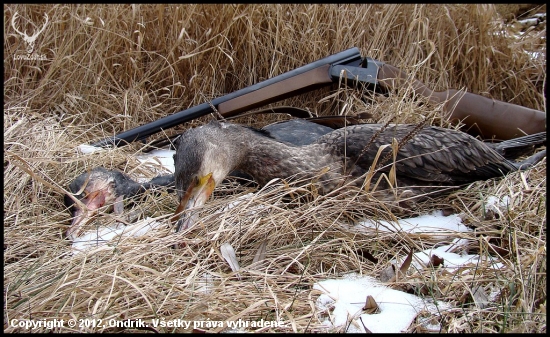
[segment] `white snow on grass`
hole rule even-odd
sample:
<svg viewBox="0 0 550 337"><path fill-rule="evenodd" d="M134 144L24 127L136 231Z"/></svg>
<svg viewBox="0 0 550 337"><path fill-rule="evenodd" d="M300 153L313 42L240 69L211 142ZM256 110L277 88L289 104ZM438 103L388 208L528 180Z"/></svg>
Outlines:
<svg viewBox="0 0 550 337"><path fill-rule="evenodd" d="M146 166L156 170L163 174L168 173L175 173L175 167L173 157L175 150L155 149L145 154L136 156L140 163Z"/></svg>
<svg viewBox="0 0 550 337"><path fill-rule="evenodd" d="M119 223L112 226L104 227L89 231L78 237L72 244L72 251L73 255L83 252L87 252L105 250L111 249L115 246L124 242L127 238L144 236L144 235L153 230L157 230L165 227L167 225L148 217L147 218L129 226Z"/></svg>
<svg viewBox="0 0 550 337"><path fill-rule="evenodd" d="M510 197L506 195L501 198L499 198L495 196L488 196L485 203L485 210L488 211L492 211L502 216L504 211L514 206L510 201Z"/></svg>
<svg viewBox="0 0 550 337"><path fill-rule="evenodd" d="M95 147L90 145L84 144L77 146L77 150L83 154L88 154L104 150L103 148L99 147Z"/></svg>
<svg viewBox="0 0 550 337"><path fill-rule="evenodd" d="M161 149L156 149L147 153L141 154L136 156L136 159L142 164L148 167L152 168L161 173L174 173L175 167L173 157L176 151L175 150ZM93 153L99 151L104 151L105 149L101 147L96 147L86 144L82 144L77 147L77 151L83 154L88 154Z"/></svg>
<svg viewBox="0 0 550 337"><path fill-rule="evenodd" d="M452 214L448 216L444 216L442 211L438 210L428 214L412 218L402 219L396 222L390 222L383 220L376 221L368 219L357 224L353 228L358 231L367 231L371 229L377 229L378 231L400 233L429 233L438 238L446 238L457 232L466 232L470 230L462 223L462 219L457 214Z"/></svg>
<svg viewBox="0 0 550 337"><path fill-rule="evenodd" d="M504 267L504 265L495 259L482 259L478 254L458 254L449 251L455 246L453 245L446 245L422 251L413 254L413 259L412 266L418 269L422 269L429 265L432 254L443 259L443 264L440 268L446 268L447 270L452 272L458 268L472 267L473 269L478 268L485 268L490 267L496 269L500 269ZM405 257L404 257L399 261L391 261L399 265L401 265Z"/></svg>
<svg viewBox="0 0 550 337"><path fill-rule="evenodd" d="M436 306L430 299L424 299L414 295L391 289L373 277L361 277L355 274L350 274L341 279L330 279L321 281L315 284L313 288L323 292L316 301L316 306L323 313L324 323L327 327L340 329L345 332L352 333L366 333L365 327L373 333L399 333L407 330L419 312L426 310L436 317L442 311L451 308L449 304L439 301ZM454 214L445 217L441 211L435 211L431 213L412 218L401 219L395 222L366 220L356 225L351 229L361 231L376 230L394 233L422 233L451 238L460 232L472 231L464 225L460 217ZM487 268L500 269L506 267L495 259L472 254L460 254L453 251L463 250L469 240L454 237L451 244L437 247L414 253L411 268L419 270L425 268L429 265L433 254L443 260L442 264L438 266L436 270L445 270L449 272L474 273L477 268ZM505 196L500 199L490 195L486 200L485 208L500 212L509 206L509 198ZM369 295L373 297L379 308L379 312L371 314L364 313L363 308ZM422 324L425 329L432 332L439 332L439 325L430 323L431 319ZM396 266L401 266L406 257L404 256L397 260L390 261Z"/></svg>
<svg viewBox="0 0 550 337"><path fill-rule="evenodd" d="M327 316L323 323L328 327L346 327L344 332L353 333L366 333L365 327L373 333L399 333L406 330L420 311L426 310L435 315L451 306L442 302L438 302L438 308L432 302L411 294L389 288L372 277L361 277L355 274L350 274L341 279L330 279L318 282L312 287L323 292L316 301L317 308ZM374 298L379 308L379 313L367 314L362 310L369 295ZM329 310L333 307L333 312Z"/></svg>
<svg viewBox="0 0 550 337"><path fill-rule="evenodd" d="M364 333L366 328L373 333L399 333L407 330L420 311L426 310L434 316L438 316L441 312L452 307L447 303L439 301L435 303L429 299L424 299L415 295L392 289L374 278L370 277L360 277L355 274L350 274L341 279L330 279L321 281L315 284L313 288L323 292L316 301L316 306L323 314L323 324L330 328L338 328L347 333ZM437 269L452 272L461 267L462 275L469 272L474 273L477 268L504 268L503 264L491 259L483 259L478 255L461 255L447 251L454 245L447 245L413 254L413 268L421 269L427 267L433 254L443 259L443 264ZM363 308L369 295L373 297L379 308L379 312L370 314L364 313ZM440 326L428 323L432 320L425 320L424 328L432 332L438 332ZM398 261L391 261L396 265L401 265L405 257Z"/></svg>

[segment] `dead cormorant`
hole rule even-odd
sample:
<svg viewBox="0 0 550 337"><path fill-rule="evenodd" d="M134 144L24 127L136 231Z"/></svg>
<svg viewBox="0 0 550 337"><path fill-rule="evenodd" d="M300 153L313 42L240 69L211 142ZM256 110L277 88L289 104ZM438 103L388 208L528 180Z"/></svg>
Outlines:
<svg viewBox="0 0 550 337"><path fill-rule="evenodd" d="M434 191L434 187L451 186L455 187L476 181L498 177L534 164L545 156L545 150L538 153L527 161L515 163L504 157L508 144L517 148L528 148L546 141L546 132L528 136L524 142L521 138L496 144L488 144L460 131L431 126L402 125L360 124L335 130L320 137L309 145L298 146L281 142L258 130L233 124L214 121L202 126L185 131L177 141L175 159L175 186L180 202L177 213L204 204L216 186L233 170L240 170L250 175L262 186L274 178L313 177L324 171L318 180L320 192L327 193L348 181L360 186L364 180L359 178L370 169L375 159L390 158L377 171L372 181L376 181L381 173L389 175L391 167L395 167L398 187L404 188L408 197L418 197ZM387 147L377 156L380 147L393 143L391 139L396 139L399 145L394 164L391 155L391 147ZM181 216L176 231L190 227L193 223L193 217ZM391 199L392 192L386 195ZM515 155L521 152L510 152Z"/></svg>
<svg viewBox="0 0 550 337"><path fill-rule="evenodd" d="M64 201L66 206L69 207L73 218L71 225L66 231L66 236L72 240L80 236L83 226L97 213L99 208L105 205L112 205L114 212L118 214L122 213L124 207L123 200L143 193L147 190L156 187L173 185L174 181L174 175L159 176L146 183L138 183L125 174L115 170L108 170L102 167L97 167L90 171L81 174L70 183L69 189L74 195L78 199L86 206L87 211L77 206L71 197L65 195Z"/></svg>

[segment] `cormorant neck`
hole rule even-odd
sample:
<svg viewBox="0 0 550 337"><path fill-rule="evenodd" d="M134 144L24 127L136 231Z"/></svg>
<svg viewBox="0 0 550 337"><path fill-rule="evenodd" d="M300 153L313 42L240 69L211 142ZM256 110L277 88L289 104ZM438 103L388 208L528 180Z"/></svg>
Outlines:
<svg viewBox="0 0 550 337"><path fill-rule="evenodd" d="M175 181L175 177L174 174L173 174L158 176L147 182L142 185L146 188L146 189L165 186L171 186L173 187Z"/></svg>
<svg viewBox="0 0 550 337"><path fill-rule="evenodd" d="M261 186L275 178L285 178L306 172L311 176L328 169L332 172L324 174L322 180L326 180L340 177L337 172L341 172L340 161L334 157L327 151L327 147L321 144L313 144L302 146L296 146L289 144L282 143L269 137L254 133L252 136L247 137L244 143L246 150L242 152L242 156L236 168L250 174Z"/></svg>
<svg viewBox="0 0 550 337"><path fill-rule="evenodd" d="M159 187L168 186L173 186L175 181L174 174L168 174L170 175L158 176L147 182L139 183L133 180L129 179L121 187L121 195L123 194L128 197L137 195L143 193L148 190Z"/></svg>

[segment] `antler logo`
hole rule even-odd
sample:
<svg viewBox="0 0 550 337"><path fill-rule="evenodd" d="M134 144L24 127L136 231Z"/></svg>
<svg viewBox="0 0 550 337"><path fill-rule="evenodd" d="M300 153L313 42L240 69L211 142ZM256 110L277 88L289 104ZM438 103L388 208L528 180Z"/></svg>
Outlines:
<svg viewBox="0 0 550 337"><path fill-rule="evenodd" d="M45 22L41 29L36 32L32 35L31 36L27 35L27 33L25 29L24 33L17 29L15 22L19 15L17 11L13 16L11 22L11 24L15 31L23 37L23 39L27 45L27 55L29 55L33 54L35 46L35 42L39 35L43 32L47 25L49 20L48 16L45 12L44 16L45 18Z"/></svg>

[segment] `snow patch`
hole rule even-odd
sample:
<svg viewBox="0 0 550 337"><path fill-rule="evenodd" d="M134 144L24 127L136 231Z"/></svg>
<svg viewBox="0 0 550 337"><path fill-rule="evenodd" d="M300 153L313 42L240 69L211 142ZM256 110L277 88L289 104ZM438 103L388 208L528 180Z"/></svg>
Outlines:
<svg viewBox="0 0 550 337"><path fill-rule="evenodd" d="M356 230L364 232L373 229L384 232L390 232L397 233L401 232L410 233L427 233L434 234L434 237L444 239L457 232L464 232L471 231L462 223L462 219L457 214L452 214L448 216L444 216L442 211L438 210L428 214L412 218L407 218L399 220L396 222L390 222L383 220L376 221L368 219L357 224L352 228Z"/></svg>
<svg viewBox="0 0 550 337"><path fill-rule="evenodd" d="M157 149L145 154L136 156L139 162L147 167L157 171L161 174L171 173L175 173L175 166L173 157L176 151L175 150Z"/></svg>
<svg viewBox="0 0 550 337"><path fill-rule="evenodd" d="M100 151L105 150L104 148L92 146L90 145L82 144L77 147L77 149L80 153L84 154L88 154Z"/></svg>
<svg viewBox="0 0 550 337"><path fill-rule="evenodd" d="M110 226L88 231L72 242L72 251L73 255L83 252L97 251L104 250L108 250L121 243L126 239L132 237L141 237L153 230L161 229L167 225L148 217L147 218L132 225L127 226L120 223ZM121 237L116 240L112 240L119 236Z"/></svg>
<svg viewBox="0 0 550 337"><path fill-rule="evenodd" d="M328 327L346 327L345 333L366 333L365 327L373 333L399 333L407 330L419 312L426 310L435 315L444 310L451 308L449 304L442 302L435 304L418 296L389 288L372 277L361 277L356 274L350 274L341 279L328 279L314 284L313 288L323 292L316 301L317 308L328 315L323 323ZM370 314L362 313L368 295L373 297L380 308L378 313ZM330 314L330 308L334 308Z"/></svg>

